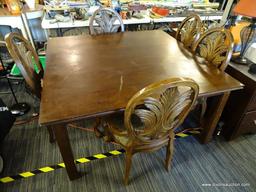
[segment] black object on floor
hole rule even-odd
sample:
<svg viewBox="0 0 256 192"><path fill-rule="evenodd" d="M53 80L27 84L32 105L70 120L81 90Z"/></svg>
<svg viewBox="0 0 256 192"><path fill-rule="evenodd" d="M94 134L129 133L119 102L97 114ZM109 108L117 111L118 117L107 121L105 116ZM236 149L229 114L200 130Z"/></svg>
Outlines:
<svg viewBox="0 0 256 192"><path fill-rule="evenodd" d="M13 105L10 107L10 110L13 115L20 116L25 114L30 110L30 106L26 103L17 103Z"/></svg>
<svg viewBox="0 0 256 192"><path fill-rule="evenodd" d="M252 74L256 74L256 64L251 64L249 68L248 72Z"/></svg>
<svg viewBox="0 0 256 192"><path fill-rule="evenodd" d="M9 78L8 79L8 74L5 74L4 78L5 77L7 79L9 87L13 96L15 100L15 104L14 105L10 107L10 110L13 115L19 116L23 115L29 111L30 110L30 106L26 103L19 103L16 97L13 89ZM4 72L8 71L6 70L1 57L0 58L0 62L2 66Z"/></svg>
<svg viewBox="0 0 256 192"><path fill-rule="evenodd" d="M10 129L15 121L15 117L13 116L8 108L2 100L0 97L0 142L2 142L4 138L8 133Z"/></svg>
<svg viewBox="0 0 256 192"><path fill-rule="evenodd" d="M11 113L8 108L2 100L0 97L0 143L2 142L5 137L8 133L15 121L15 118ZM2 171L3 167L3 160L0 154L0 172Z"/></svg>

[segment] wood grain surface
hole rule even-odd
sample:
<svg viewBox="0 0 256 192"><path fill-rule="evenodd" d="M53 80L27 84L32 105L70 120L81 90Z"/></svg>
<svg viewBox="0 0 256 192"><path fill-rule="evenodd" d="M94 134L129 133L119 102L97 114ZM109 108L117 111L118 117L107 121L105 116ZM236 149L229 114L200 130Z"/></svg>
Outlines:
<svg viewBox="0 0 256 192"><path fill-rule="evenodd" d="M217 69L202 65L198 65L192 57L184 51L174 38L159 30L151 31L129 32L108 35L90 36L77 36L61 37L49 39L47 53L46 69L42 94L39 123L46 125L72 121L87 117L96 116L124 109L129 99L140 89L154 82L173 77L189 77L196 81L199 86L199 96L210 96L242 88L240 83L227 74Z"/></svg>

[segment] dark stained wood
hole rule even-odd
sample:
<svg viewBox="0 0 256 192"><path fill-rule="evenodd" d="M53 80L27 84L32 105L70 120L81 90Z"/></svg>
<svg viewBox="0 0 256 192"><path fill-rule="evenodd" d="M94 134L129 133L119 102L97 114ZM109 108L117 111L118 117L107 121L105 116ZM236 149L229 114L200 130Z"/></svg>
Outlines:
<svg viewBox="0 0 256 192"><path fill-rule="evenodd" d="M236 66L236 64L230 64L225 71L237 79L245 85L243 90L236 91L232 93L228 101L222 116L222 120L224 121L224 125L221 132L227 140L232 140L243 134L250 133L256 133L256 126L255 122L256 118L256 77L248 73L248 67L244 66Z"/></svg>
<svg viewBox="0 0 256 192"><path fill-rule="evenodd" d="M208 109L208 113L204 119L203 128L201 135L198 137L200 137L200 141L205 144L206 143L208 143L212 138L214 131L222 113L226 103L229 97L230 93L231 92L226 92L221 95L215 97L214 100L214 104L212 104L210 109Z"/></svg>
<svg viewBox="0 0 256 192"><path fill-rule="evenodd" d="M166 148L166 156L165 167L167 171L169 171L171 167L172 160L174 151L174 144L175 134L174 132L170 132L170 138L168 142L168 144Z"/></svg>
<svg viewBox="0 0 256 192"><path fill-rule="evenodd" d="M124 109L129 99L140 89L154 82L172 77L189 77L195 80L199 84L200 90L199 96L209 95L216 95L228 91L240 89L241 85L238 81L217 69L211 69L206 66L197 65L193 59L184 55L177 45L177 41L173 38L161 31L155 31L128 32L112 35L88 36L65 37L49 39L47 54L46 74L44 78L44 87L42 93L39 122L44 125L70 121L93 116Z"/></svg>
<svg viewBox="0 0 256 192"><path fill-rule="evenodd" d="M255 90L252 95L252 97L248 106L248 111L256 111L256 90Z"/></svg>
<svg viewBox="0 0 256 192"><path fill-rule="evenodd" d="M53 129L64 161L65 162L70 179L78 178L78 174L73 161L73 157L64 123L91 117L95 117L124 110L129 100L137 91L150 84L164 79L168 79L174 77L188 77L193 79L199 86L199 97L218 95L234 90L241 89L242 85L238 81L216 68L197 64L189 54L185 54L184 50L176 40L167 34L158 30L154 31L128 32L111 35L65 37L49 39L47 53L46 69L44 79L44 86L42 92L39 122L42 125L54 125ZM217 118L210 121L204 135L208 141L215 128ZM216 111L220 111L218 105ZM126 171L129 172L129 166Z"/></svg>
<svg viewBox="0 0 256 192"><path fill-rule="evenodd" d="M63 160L64 161L66 170L71 181L78 178L81 177L81 176L77 170L74 161L73 153L72 152L71 147L68 136L67 129L65 124L54 125L56 126L52 127L53 128L54 134L60 150Z"/></svg>
<svg viewBox="0 0 256 192"><path fill-rule="evenodd" d="M50 143L54 143L55 141L55 137L52 126L47 126L47 128L49 135L49 139Z"/></svg>
<svg viewBox="0 0 256 192"><path fill-rule="evenodd" d="M242 130L240 132L240 134L247 133L256 133L256 111L250 111L252 112L248 112L243 118L240 125L240 128L244 130Z"/></svg>

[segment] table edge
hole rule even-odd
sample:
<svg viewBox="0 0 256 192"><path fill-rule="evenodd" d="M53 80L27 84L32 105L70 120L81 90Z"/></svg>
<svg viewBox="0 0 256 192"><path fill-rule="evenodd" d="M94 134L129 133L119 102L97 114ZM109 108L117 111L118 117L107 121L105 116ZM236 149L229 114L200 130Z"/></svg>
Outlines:
<svg viewBox="0 0 256 192"><path fill-rule="evenodd" d="M56 120L48 122L40 122L40 114L39 117L39 125L42 126L50 126L58 124L67 124L72 122L81 120L85 119L89 119L98 117L108 115L115 113L124 111L125 110L125 106L124 108L120 108L115 110L110 111L106 111L93 114L87 115L83 115L75 117L73 117L66 119L60 120ZM209 93L205 93L199 94L198 98L203 97L210 97L220 95L224 93L233 91L240 90L244 88L244 86L241 82L240 85L240 86L224 90L217 91Z"/></svg>

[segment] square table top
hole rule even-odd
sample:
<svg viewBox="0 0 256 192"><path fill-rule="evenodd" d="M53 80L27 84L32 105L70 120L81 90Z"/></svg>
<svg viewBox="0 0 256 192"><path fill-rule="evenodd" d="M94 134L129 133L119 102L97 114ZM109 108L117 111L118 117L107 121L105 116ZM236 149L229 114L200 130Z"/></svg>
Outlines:
<svg viewBox="0 0 256 192"><path fill-rule="evenodd" d="M197 64L194 59L186 54L178 42L173 38L164 32L159 30L152 31L127 32L115 34L94 36L77 36L61 37L49 39L48 44L46 66L40 109L39 123L43 125L48 125L72 121L104 114L124 109L129 100L137 91L154 82L173 77L188 77L194 79L199 85L200 90L199 96L219 94L228 91L239 89L243 86L241 83L225 73L207 66Z"/></svg>

